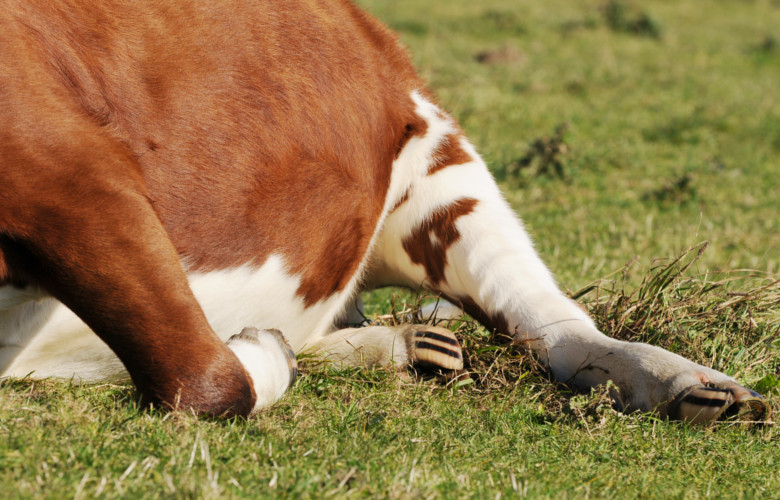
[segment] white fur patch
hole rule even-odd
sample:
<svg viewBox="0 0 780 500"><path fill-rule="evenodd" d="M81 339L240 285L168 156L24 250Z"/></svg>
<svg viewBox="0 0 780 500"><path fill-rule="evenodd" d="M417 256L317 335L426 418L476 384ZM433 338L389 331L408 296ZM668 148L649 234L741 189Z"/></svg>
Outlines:
<svg viewBox="0 0 780 500"><path fill-rule="evenodd" d="M55 299L47 298L48 307L37 309L33 315L17 315L15 319L18 327L14 331L13 343L8 342L9 336L3 332L0 341L0 376L13 376L20 377L29 375L39 378L53 377L58 378L72 378L76 381L95 381L111 379L124 379L128 377L122 364L110 349L73 313ZM14 313L13 309L4 313Z"/></svg>
<svg viewBox="0 0 780 500"><path fill-rule="evenodd" d="M282 397L292 382L292 376L287 357L287 349L273 335L266 331L259 330L256 342L239 339L230 339L228 346L238 358L251 378L256 396L255 404L252 413L268 407Z"/></svg>
<svg viewBox="0 0 780 500"><path fill-rule="evenodd" d="M310 336L323 334L331 328L334 319L343 309L344 301L341 295L334 295L307 308L297 293L300 285L300 278L290 273L280 256L272 255L259 269L246 265L236 268L206 273L194 273L190 275L190 286L204 311L211 326L223 341L248 326L264 329L276 328L282 332L294 350L298 352Z"/></svg>

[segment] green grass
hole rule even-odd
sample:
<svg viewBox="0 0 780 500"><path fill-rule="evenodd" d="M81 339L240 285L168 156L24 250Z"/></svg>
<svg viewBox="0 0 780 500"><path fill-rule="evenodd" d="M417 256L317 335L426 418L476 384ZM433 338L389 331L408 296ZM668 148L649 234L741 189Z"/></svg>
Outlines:
<svg viewBox="0 0 780 500"><path fill-rule="evenodd" d="M0 477L7 488L1 496L10 498L49 497L206 497L347 496L426 497L430 496L490 498L522 492L536 496L653 496L672 497L725 496L770 497L776 492L778 456L775 430L747 431L740 427L699 428L642 417L622 416L603 408L585 409L581 401L553 414L538 394L545 390L526 382L500 391L448 390L436 386L404 383L386 373L345 372L310 372L283 402L252 421L214 422L183 415L141 413L132 404L130 389L122 387L71 387L50 382L39 384L14 383L3 386L3 450Z"/></svg>
<svg viewBox="0 0 780 500"><path fill-rule="evenodd" d="M444 107L455 115L489 163L512 205L519 211L562 286L586 304L605 333L627 339L649 341L736 376L768 393L776 416L780 406L780 238L780 66L780 4L775 0L697 0L626 2L548 0L544 2L367 0L360 2L398 30ZM553 497L772 498L780 491L780 436L777 425L747 428L733 424L702 427L613 412L602 394L574 395L549 383L531 357L512 348L491 346L484 331L465 321L457 329L467 349L472 382L449 387L414 380L386 371L336 371L304 359L301 379L279 405L253 419L223 422L138 409L130 386L78 386L52 381L5 380L0 388L0 498L123 497L339 497L444 498ZM564 176L543 168L539 157L520 169L535 141L545 143L562 123L568 124L557 156ZM378 315L413 307L419 300L413 293L392 289L369 295L369 310Z"/></svg>

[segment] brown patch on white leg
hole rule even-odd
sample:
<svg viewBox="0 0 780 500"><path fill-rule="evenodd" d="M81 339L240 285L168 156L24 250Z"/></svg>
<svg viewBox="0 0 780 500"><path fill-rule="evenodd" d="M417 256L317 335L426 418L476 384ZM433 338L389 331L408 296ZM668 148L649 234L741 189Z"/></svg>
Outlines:
<svg viewBox="0 0 780 500"><path fill-rule="evenodd" d="M408 237L403 239L403 247L412 262L423 266L429 280L434 286L445 281L445 271L447 264L447 249L458 241L461 235L456 226L457 219L472 212L479 202L473 198L462 198L434 212L429 219L415 228Z"/></svg>
<svg viewBox="0 0 780 500"><path fill-rule="evenodd" d="M475 159L461 147L461 141L463 138L461 135L451 134L444 138L432 155L433 160L428 170L427 175L432 175L445 168L454 165L458 165L468 163Z"/></svg>

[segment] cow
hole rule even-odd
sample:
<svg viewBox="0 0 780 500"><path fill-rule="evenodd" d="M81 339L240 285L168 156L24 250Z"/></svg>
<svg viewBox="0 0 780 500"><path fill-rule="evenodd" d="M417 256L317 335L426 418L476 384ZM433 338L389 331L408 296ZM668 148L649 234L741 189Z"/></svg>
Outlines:
<svg viewBox="0 0 780 500"><path fill-rule="evenodd" d="M453 117L443 110L415 71L396 34L347 0L267 0L90 2L86 0L7 0L0 12L0 312L0 375L7 376L62 377L91 382L128 374L144 403L210 415L250 415L278 401L296 377L295 353L315 352L342 364L395 365L424 362L452 371L464 367L459 342L449 330L427 325L343 327L343 317L362 291L389 285L424 288L457 305L491 331L505 333L535 352L555 379L583 389L613 381L617 406L700 423L745 411L750 418L765 418L769 407L761 397L724 374L651 345L618 341L602 334L588 315L560 290L484 163Z"/></svg>

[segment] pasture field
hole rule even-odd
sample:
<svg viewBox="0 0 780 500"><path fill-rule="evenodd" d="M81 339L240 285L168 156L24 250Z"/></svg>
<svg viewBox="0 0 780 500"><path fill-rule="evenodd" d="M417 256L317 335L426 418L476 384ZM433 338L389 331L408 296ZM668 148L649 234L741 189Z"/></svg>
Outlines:
<svg viewBox="0 0 780 500"><path fill-rule="evenodd" d="M725 372L766 393L780 416L780 36L780 0L513 1L499 0L361 0L362 4L397 30L444 107L454 114L487 161L563 287L590 309L605 332L622 338L650 341ZM457 325L473 378L448 385L388 371L334 370L313 359L301 360L302 375L290 393L272 409L249 420L219 421L138 409L130 385L79 386L59 381L3 380L0 389L0 498L255 498L268 497L507 498L523 496L546 498L777 498L780 487L780 431L775 423L755 427L733 422L702 427L612 411L603 393L575 394L549 382L530 356L512 347L491 347L484 331L466 320ZM387 290L367 295L369 313L391 323L423 299L411 291Z"/></svg>

